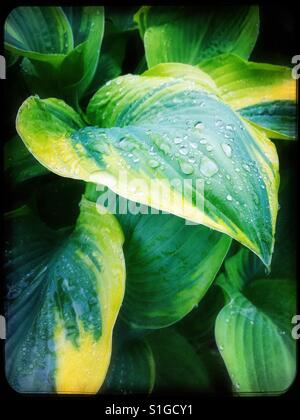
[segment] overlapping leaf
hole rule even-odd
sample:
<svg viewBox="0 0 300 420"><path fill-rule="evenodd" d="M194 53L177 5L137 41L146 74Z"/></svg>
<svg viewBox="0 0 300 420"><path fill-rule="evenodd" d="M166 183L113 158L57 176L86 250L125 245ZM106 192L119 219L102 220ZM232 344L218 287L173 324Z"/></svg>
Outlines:
<svg viewBox="0 0 300 420"><path fill-rule="evenodd" d="M126 291L120 317L125 320L133 327L143 329L161 328L176 322L192 310L204 296L215 277L226 255L231 242L229 237L200 225L186 225L184 219L165 214L158 214L155 210L118 197L109 190L103 193L97 193L94 185L90 184L87 189L86 194L89 199L94 199L100 207L111 205L111 211L116 212L118 219L122 225L125 236L124 250L126 265Z"/></svg>
<svg viewBox="0 0 300 420"><path fill-rule="evenodd" d="M292 383L296 372L295 343L290 334L292 317L296 310L295 295L295 284L292 280L280 279L258 279L249 283L249 275L240 268L244 266L252 272L252 268L249 262L249 252L243 248L237 255L228 260L225 274L219 277L218 282L228 294L230 300L217 316L215 331L218 347L226 365L229 374L236 392L245 393L264 393L275 394L285 392Z"/></svg>
<svg viewBox="0 0 300 420"><path fill-rule="evenodd" d="M60 97L65 97L76 102L80 98L91 82L97 66L104 29L103 7L67 7L63 9L59 7L22 7L14 8L6 20L5 27L5 46L9 52L25 57L24 72L29 84L36 89L42 88L56 94Z"/></svg>
<svg viewBox="0 0 300 420"><path fill-rule="evenodd" d="M169 327L168 329L160 330L148 336L147 340L152 350L156 368L155 386L154 391L192 392L201 391L211 391L212 383L212 378L205 363L197 353L190 343L186 340L184 336Z"/></svg>
<svg viewBox="0 0 300 420"><path fill-rule="evenodd" d="M78 130L79 119L73 110L60 101L29 98L22 106L17 117L17 129L22 139L37 159L51 170L60 175L103 184L124 197L169 212L228 234L255 252L268 266L271 257L277 209L278 166L276 151L271 142L259 132L245 123L226 105L212 93L205 90L197 83L180 78L158 77L152 72L151 76L125 76L116 79L99 90L89 104L87 114L89 121L96 126ZM191 67L191 72L194 78L195 69ZM203 73L199 71L200 81ZM204 79L202 86L208 83ZM187 74L190 67L186 66Z"/></svg>
<svg viewBox="0 0 300 420"><path fill-rule="evenodd" d="M296 80L293 79L291 69L282 66L252 62L248 62L237 56L232 54L224 54L200 63L199 67L210 75L216 84L223 99L243 116L260 128L263 128L267 135L273 138L290 139L294 139L296 134Z"/></svg>
<svg viewBox="0 0 300 420"><path fill-rule="evenodd" d="M37 176L40 176L48 173L48 170L36 160L33 156L28 150L22 141L18 136L16 136L6 143L5 142L4 157L4 167L5 173L12 185L20 184L19 183Z"/></svg>
<svg viewBox="0 0 300 420"><path fill-rule="evenodd" d="M135 16L144 44L147 63L149 68L160 63L173 62L178 62L190 64L197 64L204 59L212 57L222 53L229 52L235 53L243 57L248 58L255 44L258 35L259 15L257 6L245 6L233 7L219 5L218 8L205 6L179 7L142 7Z"/></svg>
<svg viewBox="0 0 300 420"><path fill-rule="evenodd" d="M155 364L150 346L143 340L130 340L118 348L114 347L112 354L112 359L103 388L103 392L113 394L137 394L141 393L146 394L151 393L155 379Z"/></svg>
<svg viewBox="0 0 300 420"><path fill-rule="evenodd" d="M112 331L123 298L125 270L122 249L123 236L118 223L112 215L99 215L94 204L83 198L80 205L81 209L79 218L73 231L69 229L52 230L42 224L26 206L8 214L8 220L11 225L10 239L7 247L7 310L6 375L9 382L14 389L20 392L96 393L104 380L110 359Z"/></svg>

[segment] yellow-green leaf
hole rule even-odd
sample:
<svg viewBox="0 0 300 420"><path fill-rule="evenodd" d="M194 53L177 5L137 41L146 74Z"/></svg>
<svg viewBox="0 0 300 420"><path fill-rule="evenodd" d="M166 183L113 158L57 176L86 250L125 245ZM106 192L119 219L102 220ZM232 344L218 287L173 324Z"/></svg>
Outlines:
<svg viewBox="0 0 300 420"><path fill-rule="evenodd" d="M95 94L88 106L87 115L92 126L78 130L81 123L73 110L60 101L29 98L20 108L17 119L17 129L24 142L39 161L54 172L60 175L106 185L115 192L133 201L166 211L227 234L252 250L268 265L271 259L277 211L278 162L275 148L263 133L248 124L215 95L187 78L155 77L153 72L151 76L123 76L109 82Z"/></svg>
<svg viewBox="0 0 300 420"><path fill-rule="evenodd" d="M94 204L83 198L80 205L80 214L74 229L53 230L41 223L34 213L25 206L8 214L7 219L11 227L6 261L8 294L6 303L7 307L6 376L12 388L19 392L95 393L99 390L105 378L110 361L112 332L123 299L125 283L125 269L122 249L123 235L118 223L112 214L100 215Z"/></svg>

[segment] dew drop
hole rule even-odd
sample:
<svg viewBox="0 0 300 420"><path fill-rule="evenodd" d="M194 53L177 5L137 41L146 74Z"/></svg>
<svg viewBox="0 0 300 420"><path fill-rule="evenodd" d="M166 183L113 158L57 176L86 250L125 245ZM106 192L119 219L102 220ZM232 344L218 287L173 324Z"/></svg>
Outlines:
<svg viewBox="0 0 300 420"><path fill-rule="evenodd" d="M234 127L232 124L227 124L226 126L226 130L233 131L234 131L235 128Z"/></svg>
<svg viewBox="0 0 300 420"><path fill-rule="evenodd" d="M179 153L182 155L187 155L188 151L187 147L183 145L182 145L179 150Z"/></svg>
<svg viewBox="0 0 300 420"><path fill-rule="evenodd" d="M233 198L232 197L229 193L226 197L226 198L228 201L232 201Z"/></svg>
<svg viewBox="0 0 300 420"><path fill-rule="evenodd" d="M223 151L227 157L231 157L232 151L231 147L229 147L231 146L225 143L222 143L221 146Z"/></svg>
<svg viewBox="0 0 300 420"><path fill-rule="evenodd" d="M150 167L152 168L156 168L160 165L158 161L154 159L150 159L148 162Z"/></svg>
<svg viewBox="0 0 300 420"><path fill-rule="evenodd" d="M212 160L205 156L201 159L200 168L200 170L202 174L208 177L210 177L216 174L217 173L219 169L216 163Z"/></svg>
<svg viewBox="0 0 300 420"><path fill-rule="evenodd" d="M188 175L192 173L193 173L194 169L193 166L188 163L184 162L182 163L180 163L180 167L183 173Z"/></svg>
<svg viewBox="0 0 300 420"><path fill-rule="evenodd" d="M180 144L182 141L183 140L179 137L175 137L174 139L174 143L176 144Z"/></svg>
<svg viewBox="0 0 300 420"><path fill-rule="evenodd" d="M251 171L250 167L246 164L243 164L242 166L246 171L251 172Z"/></svg>
<svg viewBox="0 0 300 420"><path fill-rule="evenodd" d="M199 121L194 125L194 129L195 128L198 130L203 130L204 128L204 126L203 122Z"/></svg>
<svg viewBox="0 0 300 420"><path fill-rule="evenodd" d="M169 154L171 151L171 150L170 146L164 143L163 142L160 146L160 148L165 154Z"/></svg>

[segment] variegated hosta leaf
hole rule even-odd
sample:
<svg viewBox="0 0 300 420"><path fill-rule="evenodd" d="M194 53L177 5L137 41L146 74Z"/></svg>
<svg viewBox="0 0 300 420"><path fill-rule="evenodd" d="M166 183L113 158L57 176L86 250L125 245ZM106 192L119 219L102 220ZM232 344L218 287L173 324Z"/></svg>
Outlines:
<svg viewBox="0 0 300 420"><path fill-rule="evenodd" d="M199 67L210 75L216 84L223 99L243 116L253 123L257 127L263 129L269 137L283 139L294 139L296 135L296 81L292 77L292 72L290 68L276 65L248 62L237 56L232 54L224 54L200 63Z"/></svg>
<svg viewBox="0 0 300 420"><path fill-rule="evenodd" d="M196 306L206 293L214 279L228 251L231 241L229 237L200 225L186 225L184 219L172 215L162 214L153 209L141 206L137 203L125 200L109 190L99 193L95 184L88 184L85 194L88 199L96 202L97 206L109 208L116 213L123 230L125 238L124 251L126 266L126 289L120 317L138 331L165 327L176 322L182 318Z"/></svg>
<svg viewBox="0 0 300 420"><path fill-rule="evenodd" d="M184 220L173 215L161 214L153 214L131 215L117 215L125 233L124 251L126 263L126 290L120 316L134 327L143 329L160 328L174 323L181 319L196 306L206 293L213 281L228 251L231 241L229 237L200 225L186 225Z"/></svg>
<svg viewBox="0 0 300 420"><path fill-rule="evenodd" d="M79 125L79 120L74 111L62 102L54 99L41 100L33 96L25 101L19 111L17 119L17 130L24 142L38 160L52 171L60 175L106 185L115 192L133 201L166 211L225 233L251 249L269 266L271 258L277 209L278 169L277 153L273 145L263 134L240 119L234 111L211 92L207 91L197 83L180 78L157 77L152 70L151 76L122 76L110 82L98 91L89 103L87 115L92 126L80 130L72 124L75 120ZM192 72L194 78L195 68L186 65L186 73ZM204 75L199 70L199 79Z"/></svg>
<svg viewBox="0 0 300 420"><path fill-rule="evenodd" d="M34 214L25 206L8 214L8 220L12 226L7 249L7 308L6 375L11 387L20 392L93 393L97 392L105 378L110 359L112 332L117 315L122 302L124 291L125 269L122 249L123 235L116 219L111 214L99 215L94 204L83 198L80 205L80 214L74 229L51 230L40 222Z"/></svg>
<svg viewBox="0 0 300 420"><path fill-rule="evenodd" d="M258 6L236 6L220 5L216 8L207 6L195 7L166 7L144 6L138 11L135 16L144 45L147 63L149 68L160 63L173 62L178 62L192 64L197 64L202 60L226 52L233 52L243 57L248 58L255 44L258 35L259 15Z"/></svg>
<svg viewBox="0 0 300 420"><path fill-rule="evenodd" d="M113 349L111 362L109 368L102 390L102 392L110 394L136 394L141 393L146 394L151 392L153 388L155 379L155 364L151 348L145 340L139 340L129 340L118 347L114 346Z"/></svg>
<svg viewBox="0 0 300 420"><path fill-rule="evenodd" d="M220 312L216 320L215 333L217 344L226 366L236 392L243 393L278 394L286 391L293 381L296 373L296 363L295 342L291 335L291 321L296 309L296 291L295 282L288 279L262 278L249 282L254 273L249 260L249 252L243 248L233 257L227 261L225 274L220 275L217 282L226 292L229 297L229 301Z"/></svg>

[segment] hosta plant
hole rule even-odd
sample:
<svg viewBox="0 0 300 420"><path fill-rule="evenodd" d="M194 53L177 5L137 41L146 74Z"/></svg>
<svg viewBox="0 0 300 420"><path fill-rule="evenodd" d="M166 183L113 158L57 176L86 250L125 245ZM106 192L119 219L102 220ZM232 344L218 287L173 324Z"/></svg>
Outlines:
<svg viewBox="0 0 300 420"><path fill-rule="evenodd" d="M291 319L295 311L295 279L292 219L288 212L292 169L281 170L280 151L292 149L295 136L295 113L296 87L289 68L249 60L259 34L259 11L257 6L207 8L151 7L119 9L105 7L18 7L11 12L5 23L5 43L7 50L15 59L11 67L22 80L28 97L17 110L14 138L5 144L5 171L9 187L19 198L8 206L6 263L8 339L6 345L6 375L11 386L21 392L92 393L143 393L179 390L186 391L282 394L292 383L296 372L295 345L290 332ZM137 45L135 58L126 61L131 45ZM279 186L282 199L280 213L278 201Z"/></svg>

